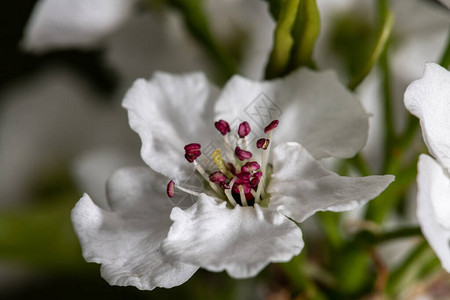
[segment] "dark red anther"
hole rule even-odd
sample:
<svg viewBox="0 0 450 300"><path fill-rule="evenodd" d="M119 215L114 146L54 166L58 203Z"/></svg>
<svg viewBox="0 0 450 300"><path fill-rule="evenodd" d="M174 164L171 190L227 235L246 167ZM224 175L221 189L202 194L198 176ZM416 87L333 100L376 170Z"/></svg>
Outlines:
<svg viewBox="0 0 450 300"><path fill-rule="evenodd" d="M221 182L220 185L221 188L224 189L230 189L230 184L226 182Z"/></svg>
<svg viewBox="0 0 450 300"><path fill-rule="evenodd" d="M225 135L230 132L230 128L229 124L225 121L224 120L220 120L216 122L215 121L215 126L217 130L221 132L222 135Z"/></svg>
<svg viewBox="0 0 450 300"><path fill-rule="evenodd" d="M257 162L253 161L254 162L248 162L241 168L242 172L250 172L258 170L260 167L260 166Z"/></svg>
<svg viewBox="0 0 450 300"><path fill-rule="evenodd" d="M243 189L244 194L248 194L251 193L251 186L250 182L246 182L244 183L236 184L236 182L233 186L233 192L237 193L238 195L240 192L239 187L242 187Z"/></svg>
<svg viewBox="0 0 450 300"><path fill-rule="evenodd" d="M235 152L235 153L239 160L243 161L251 158L252 157L252 153L248 151L243 150L239 147L236 147Z"/></svg>
<svg viewBox="0 0 450 300"><path fill-rule="evenodd" d="M174 190L175 182L172 180L170 180L167 186L167 194L170 198L174 197Z"/></svg>
<svg viewBox="0 0 450 300"><path fill-rule="evenodd" d="M186 152L190 151L199 150L201 149L201 145L197 143L190 143L192 144L188 144L184 146L184 148Z"/></svg>
<svg viewBox="0 0 450 300"><path fill-rule="evenodd" d="M250 132L251 130L250 126L248 122L244 121L239 125L238 132L239 137L242 138L246 137Z"/></svg>
<svg viewBox="0 0 450 300"><path fill-rule="evenodd" d="M237 183L246 181L247 183L250 180L251 176L251 174L247 172L243 172L236 175L237 180L236 181Z"/></svg>
<svg viewBox="0 0 450 300"><path fill-rule="evenodd" d="M278 126L279 122L278 120L273 120L269 125L264 128L264 131L266 134L274 129Z"/></svg>
<svg viewBox="0 0 450 300"><path fill-rule="evenodd" d="M184 147L185 151L185 158L191 163L201 155L201 149L200 151L201 145L197 143L192 143L190 144L189 144Z"/></svg>
<svg viewBox="0 0 450 300"><path fill-rule="evenodd" d="M256 144L257 148L260 149L266 150L269 145L270 141L269 139L262 138L258 140Z"/></svg>
<svg viewBox="0 0 450 300"><path fill-rule="evenodd" d="M253 173L253 177L250 182L250 183L253 188L257 187L260 182L262 176L262 172L260 171Z"/></svg>
<svg viewBox="0 0 450 300"><path fill-rule="evenodd" d="M225 182L227 178L222 172L218 171L209 175L209 180L214 183L221 183Z"/></svg>
<svg viewBox="0 0 450 300"><path fill-rule="evenodd" d="M251 187L256 188L260 182L260 178L256 177L255 177L250 181Z"/></svg>

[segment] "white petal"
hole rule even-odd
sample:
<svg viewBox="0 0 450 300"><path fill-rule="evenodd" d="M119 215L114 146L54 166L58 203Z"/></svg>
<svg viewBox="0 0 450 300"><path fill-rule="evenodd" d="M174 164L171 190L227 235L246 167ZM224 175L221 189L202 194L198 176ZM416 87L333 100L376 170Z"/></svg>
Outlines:
<svg viewBox="0 0 450 300"><path fill-rule="evenodd" d="M404 98L405 106L409 111L420 119L422 130L424 140L430 152L445 168L450 168L450 76L450 72L435 63L427 63L425 69L423 78L413 82L409 85L405 93Z"/></svg>
<svg viewBox="0 0 450 300"><path fill-rule="evenodd" d="M203 194L195 205L184 211L178 208L173 209L171 218L174 222L170 230L167 238L163 243L162 249L165 254L183 261L198 265L210 271L221 271L226 270L233 278L244 278L254 276L270 262L282 262L287 261L300 252L303 247L302 235L300 229L291 221L282 215L259 206L251 207L242 207L238 205L233 209L227 208L224 203L218 204L207 196Z"/></svg>
<svg viewBox="0 0 450 300"><path fill-rule="evenodd" d="M146 168L130 168L117 171L111 178L108 185L108 191L110 210L104 210L99 207L85 194L80 200L72 211L72 221L77 235L81 244L84 258L89 262L94 262L102 264L102 276L112 285L133 285L140 289L152 290L156 287L171 287L182 284L191 277L198 267L171 260L161 254L159 249L162 241L166 236L172 223L168 217L172 207L164 194L165 186L163 182L164 178Z"/></svg>
<svg viewBox="0 0 450 300"><path fill-rule="evenodd" d="M80 47L85 48L99 45L102 39L113 32L118 27L130 16L135 1L128 0L41 0L37 4L26 27L24 35L23 46L28 50L36 52L41 52L53 49L60 48Z"/></svg>
<svg viewBox="0 0 450 300"><path fill-rule="evenodd" d="M280 145L274 149L273 174L267 190L271 196L269 207L277 210L300 223L317 211L347 211L361 206L378 195L394 180L394 176L389 175L383 176L373 176L354 178L340 176L326 169L317 161L300 145L296 143L289 143Z"/></svg>
<svg viewBox="0 0 450 300"><path fill-rule="evenodd" d="M185 177L192 172L192 166L184 157L184 145L191 143L200 143L203 149L215 134L214 122L212 115L213 103L218 92L216 87L209 83L203 74L195 73L177 76L164 73L156 73L151 81L138 79L127 93L122 105L128 110L129 122L132 129L138 133L142 141L141 155L144 161L153 169L170 178L179 177Z"/></svg>
<svg viewBox="0 0 450 300"><path fill-rule="evenodd" d="M445 269L450 273L450 200L450 179L448 175L437 162L427 155L422 154L419 158L417 184L418 184L417 205L417 216L424 235L436 253ZM443 225L446 225L446 229Z"/></svg>
<svg viewBox="0 0 450 300"><path fill-rule="evenodd" d="M231 122L237 119L249 121L255 134L261 136L263 135L263 128L275 119L280 119L280 125L274 132L273 138L275 143L298 141L303 144L315 158L332 157L346 158L355 155L365 144L368 132L368 116L357 99L340 83L333 72L316 72L305 69L300 69L283 78L271 81L255 82L235 75L227 84L216 105L217 119L224 119Z"/></svg>

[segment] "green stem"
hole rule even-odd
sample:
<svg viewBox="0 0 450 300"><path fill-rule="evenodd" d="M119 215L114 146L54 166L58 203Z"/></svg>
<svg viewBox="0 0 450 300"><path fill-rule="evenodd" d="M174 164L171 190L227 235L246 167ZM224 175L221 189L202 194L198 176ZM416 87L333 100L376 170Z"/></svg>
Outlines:
<svg viewBox="0 0 450 300"><path fill-rule="evenodd" d="M407 238L417 236L422 237L422 233L420 227L405 227L397 229L390 231L380 232L380 233L372 231L367 230L363 230L357 233L348 243L349 244L357 245L361 246L365 248L371 248L380 244L394 240L397 240L403 238Z"/></svg>
<svg viewBox="0 0 450 300"><path fill-rule="evenodd" d="M320 221L320 224L331 246L335 249L337 249L341 247L344 241L341 233L340 226L340 214L332 212L318 212L317 214Z"/></svg>
<svg viewBox="0 0 450 300"><path fill-rule="evenodd" d="M422 236L422 233L420 227L405 227L407 228L402 228L376 235L374 241L373 239L373 244L379 244L390 241L399 239L400 238L405 238L413 236Z"/></svg>
<svg viewBox="0 0 450 300"><path fill-rule="evenodd" d="M294 44L294 39L291 34L296 18L300 0L286 0L281 3L281 5L274 34L274 42L271 54L270 53L269 61L266 67L266 78L269 79L277 77L282 75L286 72L292 48Z"/></svg>
<svg viewBox="0 0 450 300"><path fill-rule="evenodd" d="M396 269L390 274L386 287L386 293L391 296L397 295L402 289L412 284L421 275L423 268L430 264L428 263L436 258L433 252L429 247L426 241L423 241L416 246L416 247Z"/></svg>
<svg viewBox="0 0 450 300"><path fill-rule="evenodd" d="M315 43L320 31L320 18L316 0L300 0L297 16L293 30L293 36L295 41L290 61L289 70L293 70L302 66L307 66L312 68L316 67L313 61L313 52Z"/></svg>
<svg viewBox="0 0 450 300"><path fill-rule="evenodd" d="M366 63L359 73L352 79L348 85L349 90L355 90L358 85L364 80L380 57L383 52L386 48L388 43L389 38L391 34L394 22L394 18L392 13L387 10L384 17L379 31L376 39L375 46L372 51Z"/></svg>
<svg viewBox="0 0 450 300"><path fill-rule="evenodd" d="M391 90L391 80L389 62L387 51L385 51L382 55L380 59L380 63L382 72L383 99L385 128L385 139L384 162L384 166L383 171L386 172L390 163L392 158L394 145L395 141L394 120L393 105L393 100Z"/></svg>

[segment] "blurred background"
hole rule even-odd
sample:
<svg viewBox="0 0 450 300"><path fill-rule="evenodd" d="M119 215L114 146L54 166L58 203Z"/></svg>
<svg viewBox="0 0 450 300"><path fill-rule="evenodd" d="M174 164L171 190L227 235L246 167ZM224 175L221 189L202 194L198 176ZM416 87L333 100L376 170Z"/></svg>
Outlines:
<svg viewBox="0 0 450 300"><path fill-rule="evenodd" d="M150 78L156 70L175 73L202 71L220 86L233 74L238 73L254 79L262 79L266 62L271 49L274 22L269 13L266 1L258 0L108 0L66 1L22 0L1 2L0 16L0 299L58 299L97 298L120 299L131 297L138 299L289 299L289 282L278 265L271 265L255 279L234 280L225 274L199 271L185 284L176 288L142 292L133 287L111 287L100 276L99 265L85 263L70 221L70 211L84 192L97 199L105 199L105 183L111 172L123 166L142 165L139 154L140 142L137 135L129 129L126 112L121 106L121 99L136 78ZM392 43L392 68L398 107L406 85L421 76L424 62L435 61L448 41L449 14L445 7L436 2L423 0L392 0L396 20ZM335 68L343 82L347 81L366 57L374 40L375 24L372 1L334 1L318 0L322 26L314 57L320 69ZM356 91L368 111L374 114L371 124L378 122L380 84L375 69ZM381 158L382 136L378 125L374 125L365 151L375 169ZM321 235L313 219L303 230L310 230L310 248L320 247ZM408 220L408 213L404 213L403 220ZM400 114L398 126L403 126Z"/></svg>

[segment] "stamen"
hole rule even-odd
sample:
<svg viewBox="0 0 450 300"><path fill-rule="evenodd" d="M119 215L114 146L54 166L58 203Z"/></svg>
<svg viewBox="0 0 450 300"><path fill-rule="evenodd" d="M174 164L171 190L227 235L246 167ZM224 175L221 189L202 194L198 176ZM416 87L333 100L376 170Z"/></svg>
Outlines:
<svg viewBox="0 0 450 300"><path fill-rule="evenodd" d="M238 130L238 134L240 138L244 138L249 134L251 130L250 126L248 122L244 121L239 126Z"/></svg>
<svg viewBox="0 0 450 300"><path fill-rule="evenodd" d="M189 144L184 147L185 151L185 158L191 163L201 155L201 149L200 151L201 145L197 143L192 143L190 144Z"/></svg>
<svg viewBox="0 0 450 300"><path fill-rule="evenodd" d="M222 194L222 190L220 190L218 186L214 183L209 180L209 177L203 168L196 162L194 162L194 166L195 166L197 170L202 176L209 184L214 191L215 191L217 195L221 195Z"/></svg>
<svg viewBox="0 0 450 300"><path fill-rule="evenodd" d="M227 190L225 189L230 189L230 184L225 182L222 182L219 184L222 189Z"/></svg>
<svg viewBox="0 0 450 300"><path fill-rule="evenodd" d="M227 178L222 172L217 171L209 175L209 180L214 183L225 183L225 182Z"/></svg>
<svg viewBox="0 0 450 300"><path fill-rule="evenodd" d="M229 124L225 121L224 120L220 120L216 122L215 121L215 126L218 131L220 131L221 134L225 136L226 134L230 132L230 128Z"/></svg>
<svg viewBox="0 0 450 300"><path fill-rule="evenodd" d="M265 196L265 187L264 189L267 170L267 165L270 152L270 150L271 142L267 147L266 151L263 151L262 160L262 171L263 171L261 179L257 189L257 198L254 199L259 199L261 195ZM270 129L269 134L269 140L272 139L272 132ZM276 124L275 128L278 124L278 120Z"/></svg>
<svg viewBox="0 0 450 300"><path fill-rule="evenodd" d="M242 172L252 172L258 170L260 167L260 165L255 161L251 162L247 162L241 169Z"/></svg>
<svg viewBox="0 0 450 300"><path fill-rule="evenodd" d="M225 174L229 177L232 177L232 175L226 166L222 156L221 154L221 150L219 149L215 149L211 155L211 157L219 170L224 174Z"/></svg>
<svg viewBox="0 0 450 300"><path fill-rule="evenodd" d="M264 175L258 184L258 187L256 192L255 201L258 202L261 200L261 192L262 194L264 187L264 183L265 177Z"/></svg>
<svg viewBox="0 0 450 300"><path fill-rule="evenodd" d="M269 139L262 138L258 140L256 144L257 148L260 149L266 150L269 145L270 141Z"/></svg>
<svg viewBox="0 0 450 300"><path fill-rule="evenodd" d="M199 193L182 187L174 184L176 183L172 180L170 180L167 186L167 195L171 198L175 197L174 196L174 189L175 187L180 190L184 192L195 196L199 196L201 194Z"/></svg>
<svg viewBox="0 0 450 300"><path fill-rule="evenodd" d="M233 187L236 180L236 178L233 178L230 183L229 186L230 187L229 189L225 189L224 192L228 200L233 207L234 207L238 204L237 203L233 197L231 191Z"/></svg>
<svg viewBox="0 0 450 300"><path fill-rule="evenodd" d="M170 180L167 186L167 195L171 198L175 197L174 196L174 190L175 182L172 180Z"/></svg>
<svg viewBox="0 0 450 300"><path fill-rule="evenodd" d="M239 160L243 161L246 160L250 159L252 157L252 153L248 151L243 150L239 147L236 147L235 149L235 153Z"/></svg>
<svg viewBox="0 0 450 300"><path fill-rule="evenodd" d="M264 128L264 131L266 134L274 129L278 126L279 122L278 120L273 120L269 125Z"/></svg>
<svg viewBox="0 0 450 300"><path fill-rule="evenodd" d="M251 179L250 183L252 188L256 188L260 182L260 178L256 177L255 177Z"/></svg>
<svg viewBox="0 0 450 300"><path fill-rule="evenodd" d="M200 197L200 193L184 188L180 186L176 185L175 187L180 190L184 192L198 197L199 195Z"/></svg>
<svg viewBox="0 0 450 300"><path fill-rule="evenodd" d="M229 140L228 135L224 135L223 137L224 139L225 153L226 159L230 161L234 161L235 159L233 154L233 150L230 145L230 141Z"/></svg>
<svg viewBox="0 0 450 300"><path fill-rule="evenodd" d="M244 187L243 189L242 185L240 185L238 186L240 197L240 198L242 206L248 206L248 205L245 193L244 192Z"/></svg>

